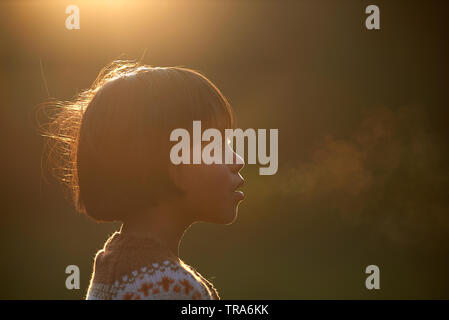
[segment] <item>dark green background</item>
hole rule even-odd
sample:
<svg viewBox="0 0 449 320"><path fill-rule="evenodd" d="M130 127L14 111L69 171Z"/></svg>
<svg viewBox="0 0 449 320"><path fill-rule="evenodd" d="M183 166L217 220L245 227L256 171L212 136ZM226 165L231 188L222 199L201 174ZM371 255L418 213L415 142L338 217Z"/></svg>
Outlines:
<svg viewBox="0 0 449 320"><path fill-rule="evenodd" d="M143 62L157 66L181 65L199 70L211 79L231 101L241 128L279 128L279 172L273 176L258 176L258 166L248 164L244 169L246 200L241 204L237 221L231 226L196 223L187 232L182 243L181 257L214 282L223 299L386 298L449 298L449 242L448 105L447 86L448 66L447 5L442 1L233 1L147 2L125 1L5 1L0 4L1 78L1 161L0 298L79 299L85 296L95 253L118 225L96 224L76 213L60 187L41 167L46 165L42 155L43 139L39 136L34 115L35 106L47 99L46 81L50 96L68 100L79 90L89 87L102 66L117 58L138 59L146 52ZM81 269L82 289L71 291L65 289L65 266L76 263ZM364 287L365 267L371 264L379 265L381 274L381 290L371 292ZM365 6L377 3L381 13L381 30L369 31L365 28ZM77 3L81 12L81 30L65 30L65 6Z"/></svg>

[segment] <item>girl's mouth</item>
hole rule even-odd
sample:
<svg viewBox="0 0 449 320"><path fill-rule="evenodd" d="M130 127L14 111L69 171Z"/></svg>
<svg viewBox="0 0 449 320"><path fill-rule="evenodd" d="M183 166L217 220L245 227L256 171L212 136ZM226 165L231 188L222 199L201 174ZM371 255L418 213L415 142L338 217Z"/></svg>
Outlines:
<svg viewBox="0 0 449 320"><path fill-rule="evenodd" d="M243 200L245 197L244 193L242 191L238 190L234 191L234 196L235 196L237 200Z"/></svg>
<svg viewBox="0 0 449 320"><path fill-rule="evenodd" d="M241 177L240 180L236 187L234 189L234 196L239 200L243 200L245 197L244 193L240 190L236 190L239 188L244 185L244 181Z"/></svg>

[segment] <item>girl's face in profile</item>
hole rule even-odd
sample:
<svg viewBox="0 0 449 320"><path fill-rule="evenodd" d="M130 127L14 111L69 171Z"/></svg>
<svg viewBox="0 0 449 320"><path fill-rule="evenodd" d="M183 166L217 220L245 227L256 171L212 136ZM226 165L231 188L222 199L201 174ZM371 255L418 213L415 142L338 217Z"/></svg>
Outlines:
<svg viewBox="0 0 449 320"><path fill-rule="evenodd" d="M177 178L178 182L185 193L182 199L183 203L193 215L193 218L198 221L222 224L230 224L235 220L237 213L238 205L244 198L244 194L237 190L243 185L244 181L239 172L244 167L244 160L234 152L234 164L181 164L178 171ZM227 148L231 147L227 144L225 144Z"/></svg>

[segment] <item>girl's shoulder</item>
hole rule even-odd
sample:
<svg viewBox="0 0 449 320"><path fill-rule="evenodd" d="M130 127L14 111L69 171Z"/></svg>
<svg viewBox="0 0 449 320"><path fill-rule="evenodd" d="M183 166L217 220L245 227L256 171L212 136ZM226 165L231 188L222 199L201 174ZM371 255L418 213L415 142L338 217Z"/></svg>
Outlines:
<svg viewBox="0 0 449 320"><path fill-rule="evenodd" d="M147 238L135 238L125 237L117 232L107 240L103 249L98 252L95 258L94 270L86 299L216 299L220 299L216 290L210 282L203 277L193 268L186 264L155 239Z"/></svg>

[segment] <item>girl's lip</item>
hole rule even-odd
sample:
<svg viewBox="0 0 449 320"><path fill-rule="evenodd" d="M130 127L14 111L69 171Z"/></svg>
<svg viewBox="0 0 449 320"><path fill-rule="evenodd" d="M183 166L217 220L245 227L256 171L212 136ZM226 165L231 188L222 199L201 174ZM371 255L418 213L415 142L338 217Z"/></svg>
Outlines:
<svg viewBox="0 0 449 320"><path fill-rule="evenodd" d="M239 182L235 187L234 190L236 190L242 186L243 186L245 181L244 179L240 177Z"/></svg>
<svg viewBox="0 0 449 320"><path fill-rule="evenodd" d="M239 200L243 200L245 198L245 194L241 191L239 190L238 190L234 191L234 193L235 197Z"/></svg>

